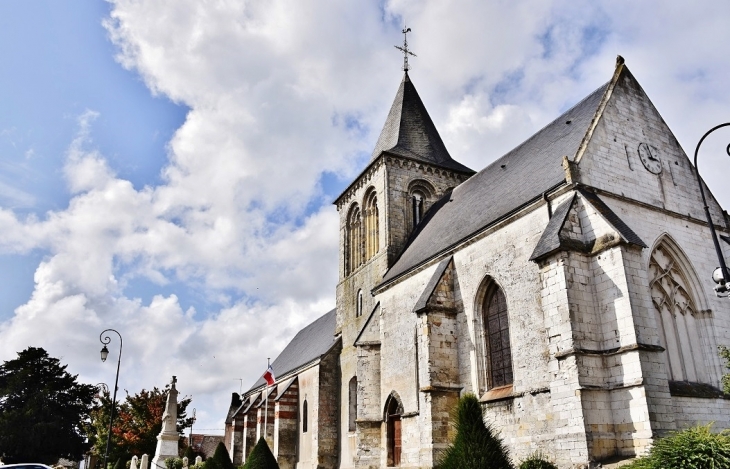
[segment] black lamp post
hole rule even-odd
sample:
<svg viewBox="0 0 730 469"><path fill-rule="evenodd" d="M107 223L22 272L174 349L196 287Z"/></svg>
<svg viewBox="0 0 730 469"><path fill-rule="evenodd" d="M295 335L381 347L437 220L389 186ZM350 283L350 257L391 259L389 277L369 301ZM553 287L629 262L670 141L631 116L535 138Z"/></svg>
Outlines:
<svg viewBox="0 0 730 469"><path fill-rule="evenodd" d="M105 329L100 335L100 340L103 345L103 347L100 353L102 362L106 362L109 352L107 345L111 342L111 338L108 334L104 335L108 332L114 332L119 336L120 342L120 347L114 389L113 396L111 405L110 420L103 465L103 469L107 469L107 462L111 439L112 437L112 427L114 416L116 401L116 395L118 387L118 381L123 342L121 334L117 331L113 329Z"/></svg>
<svg viewBox="0 0 730 469"><path fill-rule="evenodd" d="M700 176L697 161L699 149L701 145L707 136L716 130L730 125L730 122L715 126L703 135L697 145L694 156L694 164L697 178L707 220L711 233L715 249L718 257L719 267L713 274L713 280L718 284L715 288L717 295L726 294L730 291L730 272L727 267L725 261L718 239L714 225L711 218L709 207L706 200L702 180ZM727 145L726 151L730 156L730 145Z"/></svg>

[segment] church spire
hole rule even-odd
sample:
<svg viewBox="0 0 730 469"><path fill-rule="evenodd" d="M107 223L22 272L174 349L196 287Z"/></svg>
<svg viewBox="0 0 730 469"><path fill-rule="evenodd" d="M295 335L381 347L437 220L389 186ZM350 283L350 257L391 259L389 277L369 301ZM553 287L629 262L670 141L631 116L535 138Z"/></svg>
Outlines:
<svg viewBox="0 0 730 469"><path fill-rule="evenodd" d="M451 158L437 130L406 71L401 82L394 101L372 154L371 161L376 159L384 152L432 164L464 173L474 173L474 171ZM407 56L403 67L407 66Z"/></svg>

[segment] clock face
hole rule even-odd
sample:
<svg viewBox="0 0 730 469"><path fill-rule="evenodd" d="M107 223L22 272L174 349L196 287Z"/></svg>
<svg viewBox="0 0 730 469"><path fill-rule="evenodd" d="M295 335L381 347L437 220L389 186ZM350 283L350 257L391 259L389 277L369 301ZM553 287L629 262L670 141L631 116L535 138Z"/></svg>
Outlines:
<svg viewBox="0 0 730 469"><path fill-rule="evenodd" d="M652 148L646 143L640 143L638 150L638 154L641 161L645 168L653 174L657 174L661 173L662 169L662 165L661 161L658 157L657 150Z"/></svg>

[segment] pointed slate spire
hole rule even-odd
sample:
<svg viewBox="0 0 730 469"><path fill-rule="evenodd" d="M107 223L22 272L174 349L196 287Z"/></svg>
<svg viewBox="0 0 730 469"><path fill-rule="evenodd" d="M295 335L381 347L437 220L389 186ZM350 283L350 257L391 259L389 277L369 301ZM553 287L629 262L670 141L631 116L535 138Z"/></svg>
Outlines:
<svg viewBox="0 0 730 469"><path fill-rule="evenodd" d="M384 126L372 154L371 161L379 157L381 153L386 152L436 165L461 172L474 173L474 171L451 158L439 134L406 71L400 85Z"/></svg>

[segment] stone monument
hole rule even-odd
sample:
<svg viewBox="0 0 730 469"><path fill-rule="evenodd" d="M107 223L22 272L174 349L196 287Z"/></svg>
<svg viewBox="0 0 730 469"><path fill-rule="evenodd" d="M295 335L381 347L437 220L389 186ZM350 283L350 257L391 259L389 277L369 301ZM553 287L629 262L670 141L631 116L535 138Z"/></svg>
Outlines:
<svg viewBox="0 0 730 469"><path fill-rule="evenodd" d="M162 428L160 433L157 437L158 442L153 460L151 469L156 469L165 468L165 460L169 458L179 458L178 450L179 434L176 428L177 418L177 400L178 392L176 389L176 377L173 375L169 393L167 397L166 407L162 419Z"/></svg>

